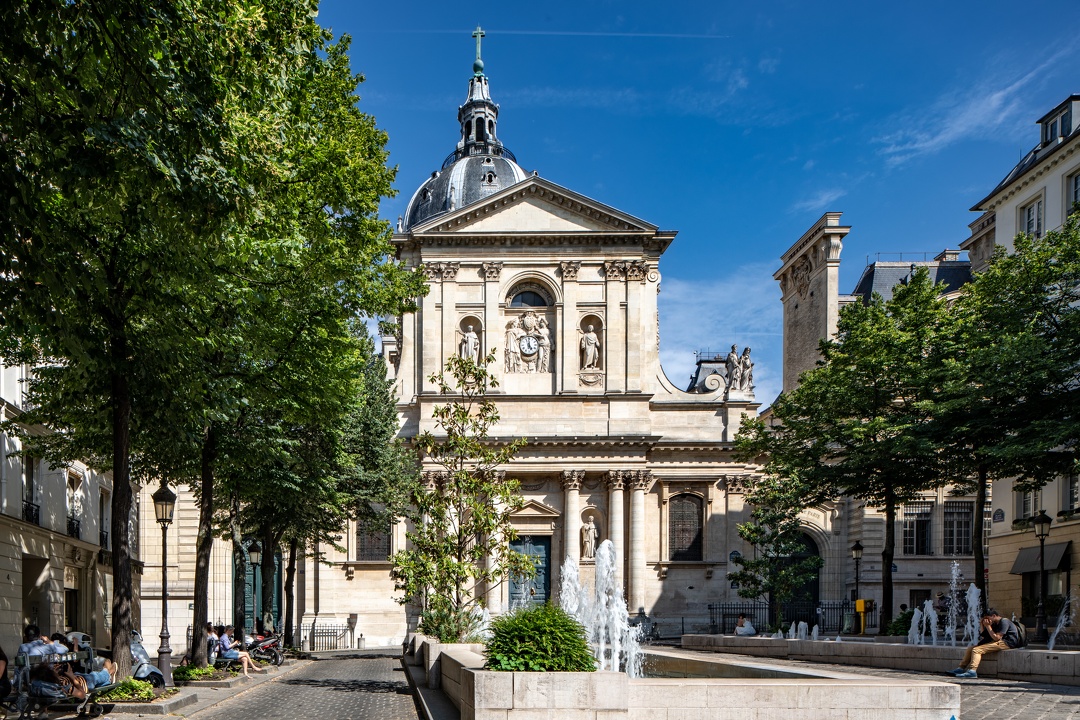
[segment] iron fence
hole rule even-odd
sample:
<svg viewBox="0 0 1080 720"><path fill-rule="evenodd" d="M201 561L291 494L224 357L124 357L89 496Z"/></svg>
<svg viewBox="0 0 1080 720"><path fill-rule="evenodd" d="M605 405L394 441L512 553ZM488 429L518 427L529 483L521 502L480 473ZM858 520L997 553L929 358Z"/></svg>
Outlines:
<svg viewBox="0 0 1080 720"><path fill-rule="evenodd" d="M349 649L349 625L317 624L313 621L311 625L301 628L301 634L300 647L310 651L321 651L345 649Z"/></svg>
<svg viewBox="0 0 1080 720"><path fill-rule="evenodd" d="M23 501L23 519L27 522L31 523L35 525L40 525L40 506L30 501Z"/></svg>
<svg viewBox="0 0 1080 720"><path fill-rule="evenodd" d="M769 604L761 601L743 600L708 605L710 617L710 633L733 633L740 614L745 614L759 632L775 627L782 617L784 624L805 622L810 629L817 624L820 633L848 632L857 625L853 618L857 615L854 602L848 600L816 603L808 601L795 601L779 604L770 609ZM877 628L877 612L866 613L866 628Z"/></svg>

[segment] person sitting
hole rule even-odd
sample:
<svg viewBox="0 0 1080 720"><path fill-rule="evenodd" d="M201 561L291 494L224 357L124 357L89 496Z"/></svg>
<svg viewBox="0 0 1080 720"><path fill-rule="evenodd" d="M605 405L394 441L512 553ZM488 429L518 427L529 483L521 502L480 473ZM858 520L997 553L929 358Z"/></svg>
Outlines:
<svg viewBox="0 0 1080 720"><path fill-rule="evenodd" d="M66 646L53 643L42 638L40 630L37 625L31 624L25 627L23 635L24 642L19 647L17 654L31 656L29 657L42 656L56 654L62 654L68 652Z"/></svg>
<svg viewBox="0 0 1080 720"><path fill-rule="evenodd" d="M0 649L0 701L4 700L11 692L12 686L7 674L8 666L8 659L1 646Z"/></svg>
<svg viewBox="0 0 1080 720"><path fill-rule="evenodd" d="M258 672L266 672L265 668L260 668L254 664L247 652L238 649L241 644L239 640L233 638L234 627L230 625L220 628L219 649L219 657L229 660L238 661L241 663L244 676L249 677L249 669Z"/></svg>
<svg viewBox="0 0 1080 720"><path fill-rule="evenodd" d="M86 698L88 685L84 679L75 674L67 663L55 665L47 662L43 662L32 666L29 671L30 693L35 696L47 699L59 700L69 698L81 700Z"/></svg>
<svg viewBox="0 0 1080 720"><path fill-rule="evenodd" d="M740 613L735 628L735 634L738 636L751 636L756 635L756 630L751 623L745 614Z"/></svg>
<svg viewBox="0 0 1080 720"><path fill-rule="evenodd" d="M989 608L983 615L981 621L981 630L978 643L974 646L968 648L959 667L949 672L956 678L977 678L977 669L984 655L1014 648L1020 644L1019 633L1015 625L1010 620L1003 618L994 608Z"/></svg>

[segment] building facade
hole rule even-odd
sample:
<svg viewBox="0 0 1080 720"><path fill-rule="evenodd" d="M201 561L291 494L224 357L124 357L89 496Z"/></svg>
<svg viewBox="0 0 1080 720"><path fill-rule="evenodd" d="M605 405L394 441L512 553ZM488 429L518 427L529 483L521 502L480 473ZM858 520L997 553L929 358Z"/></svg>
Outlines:
<svg viewBox="0 0 1080 720"><path fill-rule="evenodd" d="M112 595L111 542L110 538L112 475L98 472L75 460L53 467L48 461L25 455L19 437L0 432L0 644L10 652L20 644L23 626L34 623L48 633L76 630L89 633L101 647L109 645ZM0 399L4 421L18 421L26 408L22 388L30 370L25 366L0 366ZM140 563L134 563L134 612L137 619ZM134 515L129 523L133 539L137 538L138 515ZM138 557L137 541L132 548L133 557ZM27 428L30 433L45 432L39 428Z"/></svg>
<svg viewBox="0 0 1080 720"><path fill-rule="evenodd" d="M1043 566L1047 573L1047 612L1053 625L1064 597L1073 593L1071 568L1080 561L1080 500L1077 475L1059 477L1034 494L1014 492L1011 481L995 481L993 491L989 570L991 602L1010 609L1032 626L1039 593L1039 544L1029 521L1043 509L1054 521L1045 544ZM971 209L981 214L971 225L971 235L961 247L969 251L976 271L985 267L996 245L1012 250L1014 237L1022 232L1038 236L1060 227L1080 204L1080 95L1073 94L1035 122L1039 128L1038 142L983 200Z"/></svg>

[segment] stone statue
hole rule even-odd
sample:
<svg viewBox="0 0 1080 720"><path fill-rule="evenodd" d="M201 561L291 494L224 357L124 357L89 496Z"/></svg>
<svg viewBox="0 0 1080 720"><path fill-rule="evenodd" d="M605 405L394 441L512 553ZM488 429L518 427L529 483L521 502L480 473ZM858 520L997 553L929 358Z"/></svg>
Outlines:
<svg viewBox="0 0 1080 720"><path fill-rule="evenodd" d="M477 335L474 331L473 325L468 325L459 346L459 353L460 357L470 359L474 362L477 362L479 353L479 339Z"/></svg>
<svg viewBox="0 0 1080 720"><path fill-rule="evenodd" d="M516 319L507 323L505 337L505 373L516 373L521 372L521 363L519 343L519 339L524 333Z"/></svg>
<svg viewBox="0 0 1080 720"><path fill-rule="evenodd" d="M741 386L741 376L742 364L737 349L737 345L733 344L729 353L726 358L725 365L727 373L726 378L728 391L739 390Z"/></svg>
<svg viewBox="0 0 1080 720"><path fill-rule="evenodd" d="M751 360L750 354L752 350L748 345L744 350L740 360L740 389L748 392L752 391L753 385L753 368L754 364Z"/></svg>
<svg viewBox="0 0 1080 720"><path fill-rule="evenodd" d="M581 530L582 552L582 559L594 559L596 546L597 534L597 529L592 516L590 515L586 524L582 526Z"/></svg>
<svg viewBox="0 0 1080 720"><path fill-rule="evenodd" d="M550 337L550 331L544 318L539 318L536 334L539 346L538 372L549 372L550 368L550 360L552 345Z"/></svg>
<svg viewBox="0 0 1080 720"><path fill-rule="evenodd" d="M598 338L594 331L594 325L588 325L580 343L582 353L581 366L581 370L590 369L596 369L598 364L600 343Z"/></svg>

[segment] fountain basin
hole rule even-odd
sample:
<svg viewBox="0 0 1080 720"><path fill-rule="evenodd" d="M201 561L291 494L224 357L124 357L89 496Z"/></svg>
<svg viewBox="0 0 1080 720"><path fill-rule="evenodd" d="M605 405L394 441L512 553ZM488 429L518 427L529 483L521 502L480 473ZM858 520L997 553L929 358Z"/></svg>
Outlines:
<svg viewBox="0 0 1080 720"><path fill-rule="evenodd" d="M779 717L807 720L904 720L915 717L927 720L946 720L959 716L960 690L956 684L931 681L892 680L855 674L786 667L721 657L705 658L676 650L648 650L642 667L663 677L630 678L624 673L607 672L579 673L494 672L481 669L483 657L465 648L443 646L440 659L442 690L458 709L463 720L575 719L682 720L690 718L721 720L774 720Z"/></svg>

